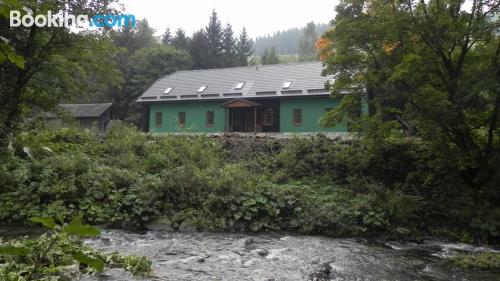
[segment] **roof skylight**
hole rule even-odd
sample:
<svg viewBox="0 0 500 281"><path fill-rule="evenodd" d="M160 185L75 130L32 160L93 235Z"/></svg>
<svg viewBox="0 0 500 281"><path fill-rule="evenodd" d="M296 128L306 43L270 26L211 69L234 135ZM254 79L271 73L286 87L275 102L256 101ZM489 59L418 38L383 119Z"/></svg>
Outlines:
<svg viewBox="0 0 500 281"><path fill-rule="evenodd" d="M167 87L163 93L164 94L169 94L172 90L173 88L172 87L168 87L168 89Z"/></svg>
<svg viewBox="0 0 500 281"><path fill-rule="evenodd" d="M207 85L204 85L200 86L200 87L197 91L197 93L200 93L205 91L207 87Z"/></svg>
<svg viewBox="0 0 500 281"><path fill-rule="evenodd" d="M245 84L245 82L240 82L236 85L235 89L238 90L242 89Z"/></svg>
<svg viewBox="0 0 500 281"><path fill-rule="evenodd" d="M285 81L282 86L283 89L287 89L291 87L292 81Z"/></svg>

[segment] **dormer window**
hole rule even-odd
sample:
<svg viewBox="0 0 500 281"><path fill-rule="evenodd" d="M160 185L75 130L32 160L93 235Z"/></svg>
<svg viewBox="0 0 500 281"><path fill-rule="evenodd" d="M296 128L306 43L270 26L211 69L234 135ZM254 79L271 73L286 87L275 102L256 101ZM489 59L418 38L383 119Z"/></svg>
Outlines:
<svg viewBox="0 0 500 281"><path fill-rule="evenodd" d="M197 92L197 93L201 93L205 91L207 87L207 85L204 85L200 86L200 87Z"/></svg>
<svg viewBox="0 0 500 281"><path fill-rule="evenodd" d="M239 90L242 89L245 84L245 82L240 82L235 86L235 90Z"/></svg>
<svg viewBox="0 0 500 281"><path fill-rule="evenodd" d="M282 86L283 89L287 89L291 87L292 81L285 81Z"/></svg>
<svg viewBox="0 0 500 281"><path fill-rule="evenodd" d="M163 93L164 94L169 94L172 90L173 88L172 87L168 87L168 89L167 87Z"/></svg>

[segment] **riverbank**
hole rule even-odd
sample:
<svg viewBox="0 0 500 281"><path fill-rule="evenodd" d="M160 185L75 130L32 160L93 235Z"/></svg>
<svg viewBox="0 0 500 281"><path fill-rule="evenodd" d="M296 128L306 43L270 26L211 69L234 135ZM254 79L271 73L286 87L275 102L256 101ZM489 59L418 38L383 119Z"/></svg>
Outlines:
<svg viewBox="0 0 500 281"><path fill-rule="evenodd" d="M320 135L309 138L276 139L256 138L213 138L206 136L160 136L144 134L124 125L116 124L104 138L90 132L73 129L41 130L22 133L17 138L10 153L2 158L0 165L0 220L9 223L26 223L30 217L52 217L64 220L80 215L90 224L124 228L142 229L159 220L174 230L249 231L258 232L279 230L302 234L322 235L334 237L361 237L386 236L397 240L418 241L428 236L479 244L494 244L499 241L498 208L494 203L499 192L493 187L481 193L475 192L461 181L448 163L435 157L428 149L428 144L416 139L389 139L375 145L356 140L332 140Z"/></svg>

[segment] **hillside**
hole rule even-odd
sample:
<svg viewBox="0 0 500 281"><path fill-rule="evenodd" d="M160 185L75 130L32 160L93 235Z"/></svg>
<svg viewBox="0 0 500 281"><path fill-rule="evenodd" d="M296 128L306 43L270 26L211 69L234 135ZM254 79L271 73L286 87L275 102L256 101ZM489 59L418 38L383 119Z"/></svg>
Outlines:
<svg viewBox="0 0 500 281"><path fill-rule="evenodd" d="M299 53L299 44L302 39L304 35L304 31L305 27L299 28L293 28L286 30L282 31L278 31L270 35L258 37L255 40L255 55L262 55L266 48L270 48L272 46L276 47L277 54L282 55L295 55ZM322 34L328 29L329 25L327 24L316 24L315 32L318 37Z"/></svg>

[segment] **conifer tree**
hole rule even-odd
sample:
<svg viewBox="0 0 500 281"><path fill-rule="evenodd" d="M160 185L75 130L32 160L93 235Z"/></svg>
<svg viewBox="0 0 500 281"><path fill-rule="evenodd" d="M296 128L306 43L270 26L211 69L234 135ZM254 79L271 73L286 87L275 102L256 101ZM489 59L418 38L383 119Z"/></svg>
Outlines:
<svg viewBox="0 0 500 281"><path fill-rule="evenodd" d="M178 28L175 33L175 35L172 40L171 44L177 49L188 50L188 43L189 39L185 34L184 30L180 28Z"/></svg>
<svg viewBox="0 0 500 281"><path fill-rule="evenodd" d="M253 44L253 40L249 38L245 27L243 27L243 29L239 36L239 37L236 43L236 51L235 49L238 65L241 66L247 66L248 64L248 58L254 53Z"/></svg>
<svg viewBox="0 0 500 281"><path fill-rule="evenodd" d="M192 58L193 64L193 69L205 69L212 68L212 62L209 56L208 50L210 46L209 47L209 42L207 37L204 31L200 29L200 31L194 33L191 40L189 44L189 52Z"/></svg>
<svg viewBox="0 0 500 281"><path fill-rule="evenodd" d="M223 37L223 47L222 49L223 53L223 57L224 67L231 67L236 66L238 65L238 61L235 50L236 50L236 42L232 28L231 24L227 24L224 30Z"/></svg>
<svg viewBox="0 0 500 281"><path fill-rule="evenodd" d="M162 36L161 40L164 45L170 45L172 42L173 37L172 37L171 33L170 28L167 27L166 30Z"/></svg>
<svg viewBox="0 0 500 281"><path fill-rule="evenodd" d="M208 50L208 62L210 68L218 68L224 65L223 60L223 39L224 35L222 26L220 21L215 10L213 10L210 18L209 23L204 32L207 39L208 47L207 52Z"/></svg>

